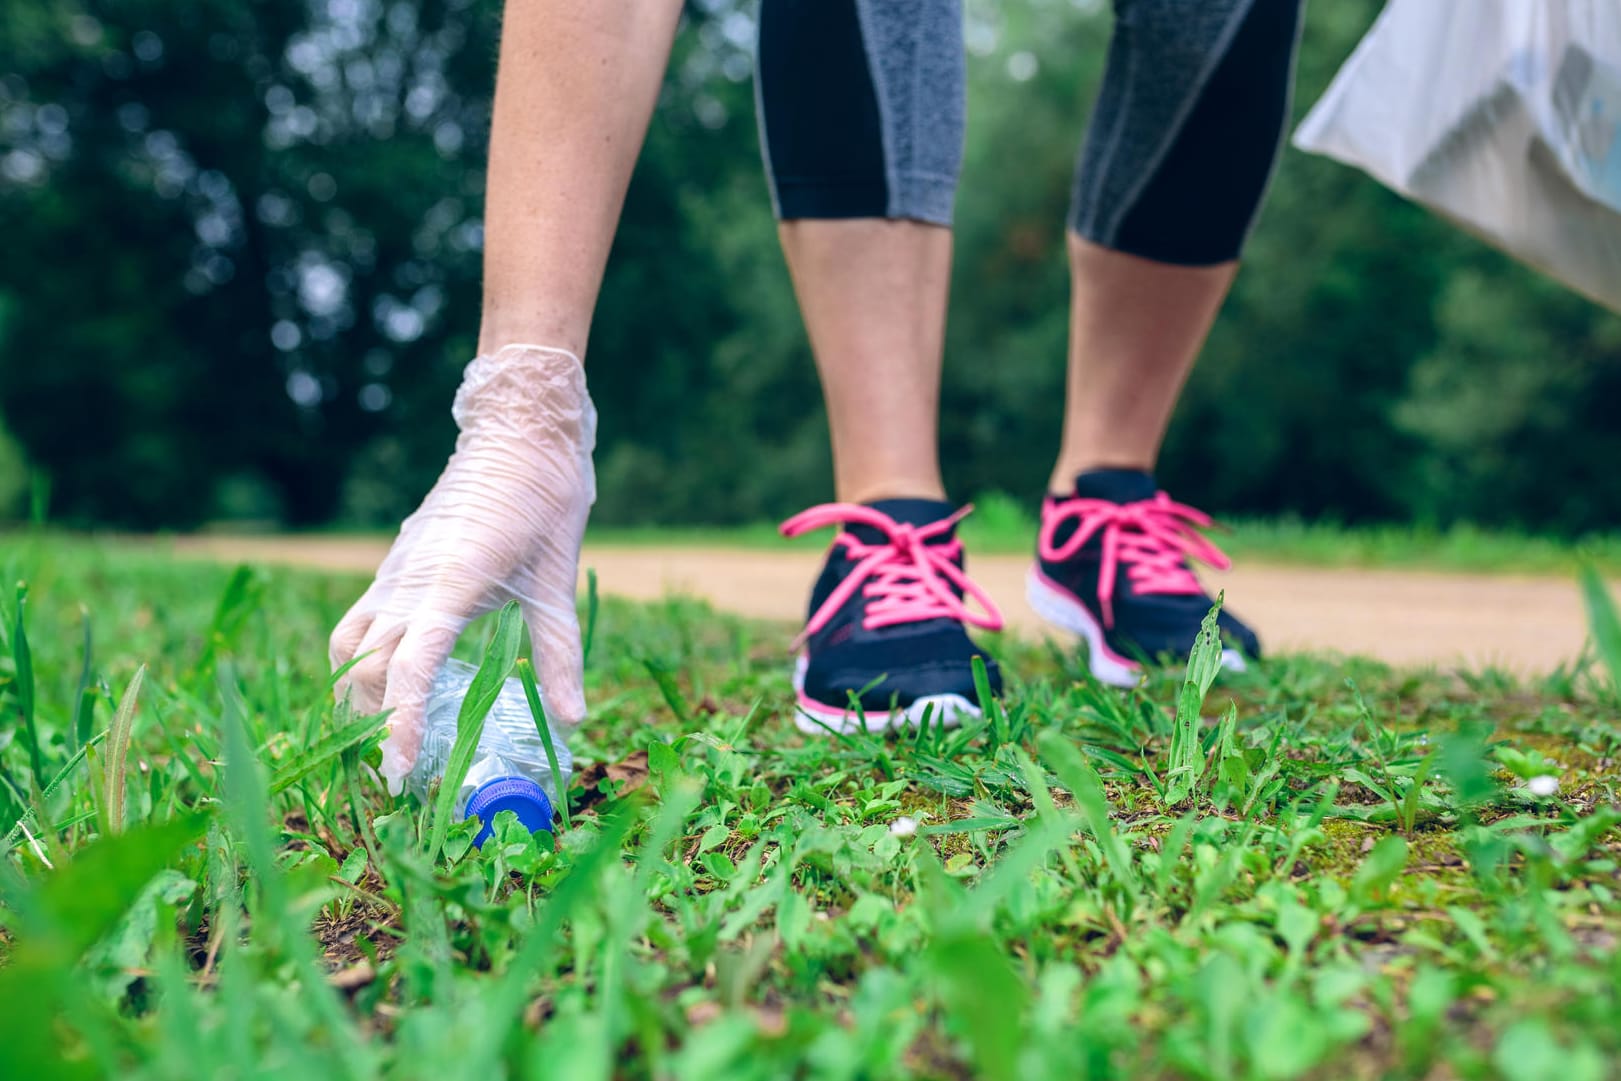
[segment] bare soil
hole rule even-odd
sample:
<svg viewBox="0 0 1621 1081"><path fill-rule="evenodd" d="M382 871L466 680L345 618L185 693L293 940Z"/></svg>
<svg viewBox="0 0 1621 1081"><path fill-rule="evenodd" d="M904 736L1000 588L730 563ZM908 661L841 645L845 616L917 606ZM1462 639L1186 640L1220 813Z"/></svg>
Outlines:
<svg viewBox="0 0 1621 1081"><path fill-rule="evenodd" d="M1397 665L1481 668L1494 665L1525 676L1546 673L1578 656L1585 638L1585 617L1575 582L1557 577L1471 575L1399 570L1337 569L1250 564L1205 578L1212 592L1224 589L1232 609L1258 628L1269 652L1331 652L1370 656ZM821 556L814 552L716 548L587 547L581 566L596 569L602 593L649 601L673 593L701 598L726 611L750 617L790 622L803 619L805 599ZM373 538L198 535L169 541L175 556L256 562L364 574L373 573L388 545ZM1006 555L971 558L970 571L1001 607L1011 632L1032 637L1053 633L1025 604L1023 583L1028 560Z"/></svg>

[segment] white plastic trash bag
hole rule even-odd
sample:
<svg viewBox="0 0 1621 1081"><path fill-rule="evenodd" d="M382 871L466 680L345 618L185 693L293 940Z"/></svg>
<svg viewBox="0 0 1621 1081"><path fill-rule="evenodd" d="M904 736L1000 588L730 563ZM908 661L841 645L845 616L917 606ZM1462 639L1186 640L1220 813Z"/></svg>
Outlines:
<svg viewBox="0 0 1621 1081"><path fill-rule="evenodd" d="M1394 190L1442 214L1613 310L1621 312L1621 0L1392 0L1297 131L1294 145L1361 168Z"/></svg>

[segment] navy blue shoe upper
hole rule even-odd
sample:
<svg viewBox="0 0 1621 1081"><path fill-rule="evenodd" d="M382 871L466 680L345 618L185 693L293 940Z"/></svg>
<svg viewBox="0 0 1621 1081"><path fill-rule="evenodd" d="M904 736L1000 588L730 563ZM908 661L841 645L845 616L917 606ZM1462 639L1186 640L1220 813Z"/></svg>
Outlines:
<svg viewBox="0 0 1621 1081"><path fill-rule="evenodd" d="M924 697L953 694L979 705L970 662L975 655L984 657L991 693L999 694L1003 683L997 663L970 639L960 619L943 616L870 628L866 625L869 608L876 601L871 584L857 590L804 642L808 661L803 688L807 697L835 709L848 709L853 692L864 711L879 712L906 707ZM807 619L812 622L847 576L856 571L861 560L853 557L849 547L836 541L811 594ZM948 502L922 499L880 500L867 505L903 526L925 526L948 518L955 510ZM862 523L847 523L844 531L862 546L883 546L891 540L882 529ZM954 528L926 542L930 548L956 548L949 558L959 570L964 563ZM951 582L942 583L961 601L964 591Z"/></svg>

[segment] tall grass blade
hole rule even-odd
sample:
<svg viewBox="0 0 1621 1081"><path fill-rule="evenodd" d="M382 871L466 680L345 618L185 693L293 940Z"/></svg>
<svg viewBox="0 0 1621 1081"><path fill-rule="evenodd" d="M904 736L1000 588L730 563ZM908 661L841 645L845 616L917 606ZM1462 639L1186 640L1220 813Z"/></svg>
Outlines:
<svg viewBox="0 0 1621 1081"><path fill-rule="evenodd" d="M1069 790L1099 845L1114 877L1135 901L1141 892L1130 855L1113 827L1109 812L1109 802L1100 777L1066 735L1057 730L1047 729L1038 737L1037 744L1043 761Z"/></svg>
<svg viewBox="0 0 1621 1081"><path fill-rule="evenodd" d="M139 694L145 678L146 667L143 663L136 671L127 687L112 721L107 741L103 798L105 824L110 833L122 833L126 808L126 784L129 750L133 732L135 712Z"/></svg>
<svg viewBox="0 0 1621 1081"><path fill-rule="evenodd" d="M978 701L981 703L997 745L1007 744L1009 735L1006 716L999 698L991 693L986 665L983 656L976 654L971 658L971 671Z"/></svg>
<svg viewBox="0 0 1621 1081"><path fill-rule="evenodd" d="M643 659L643 666L655 683L665 701L680 722L686 725L690 720L690 711L670 668L660 661L651 657L647 657Z"/></svg>
<svg viewBox="0 0 1621 1081"><path fill-rule="evenodd" d="M83 662L74 698L75 706L74 722L70 733L71 747L76 750L87 745L93 731L95 704L96 699L93 670L93 646L92 627L88 609L81 605L81 614L83 633Z"/></svg>
<svg viewBox="0 0 1621 1081"><path fill-rule="evenodd" d="M582 667L589 664L595 638L599 607L598 577L594 568L587 568L587 616L582 645Z"/></svg>
<svg viewBox="0 0 1621 1081"><path fill-rule="evenodd" d="M1170 747L1164 802L1167 807L1180 804L1193 793L1206 762L1200 739L1201 712L1205 699L1221 668L1222 648L1217 620L1223 599L1219 598L1204 618L1189 657L1186 674L1178 700Z"/></svg>
<svg viewBox="0 0 1621 1081"><path fill-rule="evenodd" d="M261 924L275 925L271 915L283 909L283 879L275 860L275 843L267 821L269 796L259 769L256 752L250 739L231 673L228 668L220 671L218 682L222 700L221 726L224 761L222 795L231 834L243 847L251 877L262 895L266 918Z"/></svg>
<svg viewBox="0 0 1621 1081"><path fill-rule="evenodd" d="M243 623L255 608L262 585L257 573L246 563L235 568L216 607L205 642L204 650L194 670L199 674L205 674L213 669L220 653L233 645Z"/></svg>
<svg viewBox="0 0 1621 1081"><path fill-rule="evenodd" d="M31 652L25 628L25 613L28 589L25 583L18 583L16 595L16 605L11 644L15 669L14 691L20 716L21 727L36 784L44 780L44 769L35 720L35 687Z"/></svg>
<svg viewBox="0 0 1621 1081"><path fill-rule="evenodd" d="M51 477L45 470L35 469L30 472L29 523L36 529L43 528L47 523L51 489Z"/></svg>
<svg viewBox="0 0 1621 1081"><path fill-rule="evenodd" d="M1067 854L1066 844L1078 824L1069 812L1055 812L1031 824L1026 822L1026 832L1011 849L1001 854L995 865L967 895L964 909L981 918L983 926L990 926L998 910L1017 894L1028 889L1031 875L1056 853Z"/></svg>
<svg viewBox="0 0 1621 1081"><path fill-rule="evenodd" d="M1434 768L1438 751L1431 751L1422 760L1413 775L1411 784L1402 798L1399 810L1399 817L1403 832L1409 836L1413 834L1424 788Z"/></svg>
<svg viewBox="0 0 1621 1081"><path fill-rule="evenodd" d="M1593 563L1586 563L1581 568L1579 577L1591 631L1600 656L1609 670L1615 687L1621 691L1621 619L1604 580Z"/></svg>
<svg viewBox="0 0 1621 1081"><path fill-rule="evenodd" d="M457 733L434 805L428 850L429 863L436 862L451 827L458 795L480 741L486 717L497 698L517 658L523 627L516 602L509 602L500 612L496 628L459 710Z"/></svg>
<svg viewBox="0 0 1621 1081"><path fill-rule="evenodd" d="M567 785L561 771L548 718L545 711L532 665L528 659L519 659L516 663L517 673L524 690L542 743L545 749L548 763L556 790L556 802L565 830L573 829L568 803Z"/></svg>
<svg viewBox="0 0 1621 1081"><path fill-rule="evenodd" d="M602 893L599 877L620 859L622 844L641 816L637 804L643 793L635 793L603 821L594 840L583 850L574 855L568 873L555 885L498 984L486 996L489 1026L507 1028L516 1023L537 979L553 974L559 950L564 943L563 929L571 917ZM501 1044L499 1037L484 1043L491 1052ZM480 1066L479 1058L469 1055L468 1065ZM486 1076L474 1069L467 1076Z"/></svg>
<svg viewBox="0 0 1621 1081"><path fill-rule="evenodd" d="M335 993L322 976L312 941L289 895L287 876L276 860L276 841L269 820L270 798L231 669L223 665L218 675L223 708L221 717L225 758L223 794L229 832L244 848L251 881L258 889L251 934L254 941L289 960L288 986L297 989L296 1001L307 1010L313 1027L325 1027L330 1033L330 1059L335 1077L371 1077L375 1068L368 1063L369 1049L359 1038Z"/></svg>

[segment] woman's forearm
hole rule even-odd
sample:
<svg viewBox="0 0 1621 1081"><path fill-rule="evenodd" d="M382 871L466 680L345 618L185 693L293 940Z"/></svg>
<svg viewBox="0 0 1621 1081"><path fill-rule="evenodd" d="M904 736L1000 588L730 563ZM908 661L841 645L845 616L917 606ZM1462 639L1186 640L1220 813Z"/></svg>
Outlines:
<svg viewBox="0 0 1621 1081"><path fill-rule="evenodd" d="M567 349L583 357L593 310L627 186L656 101L682 5L680 0L507 0L501 43L486 192L484 282L480 353L490 353L511 343L532 343Z"/></svg>

